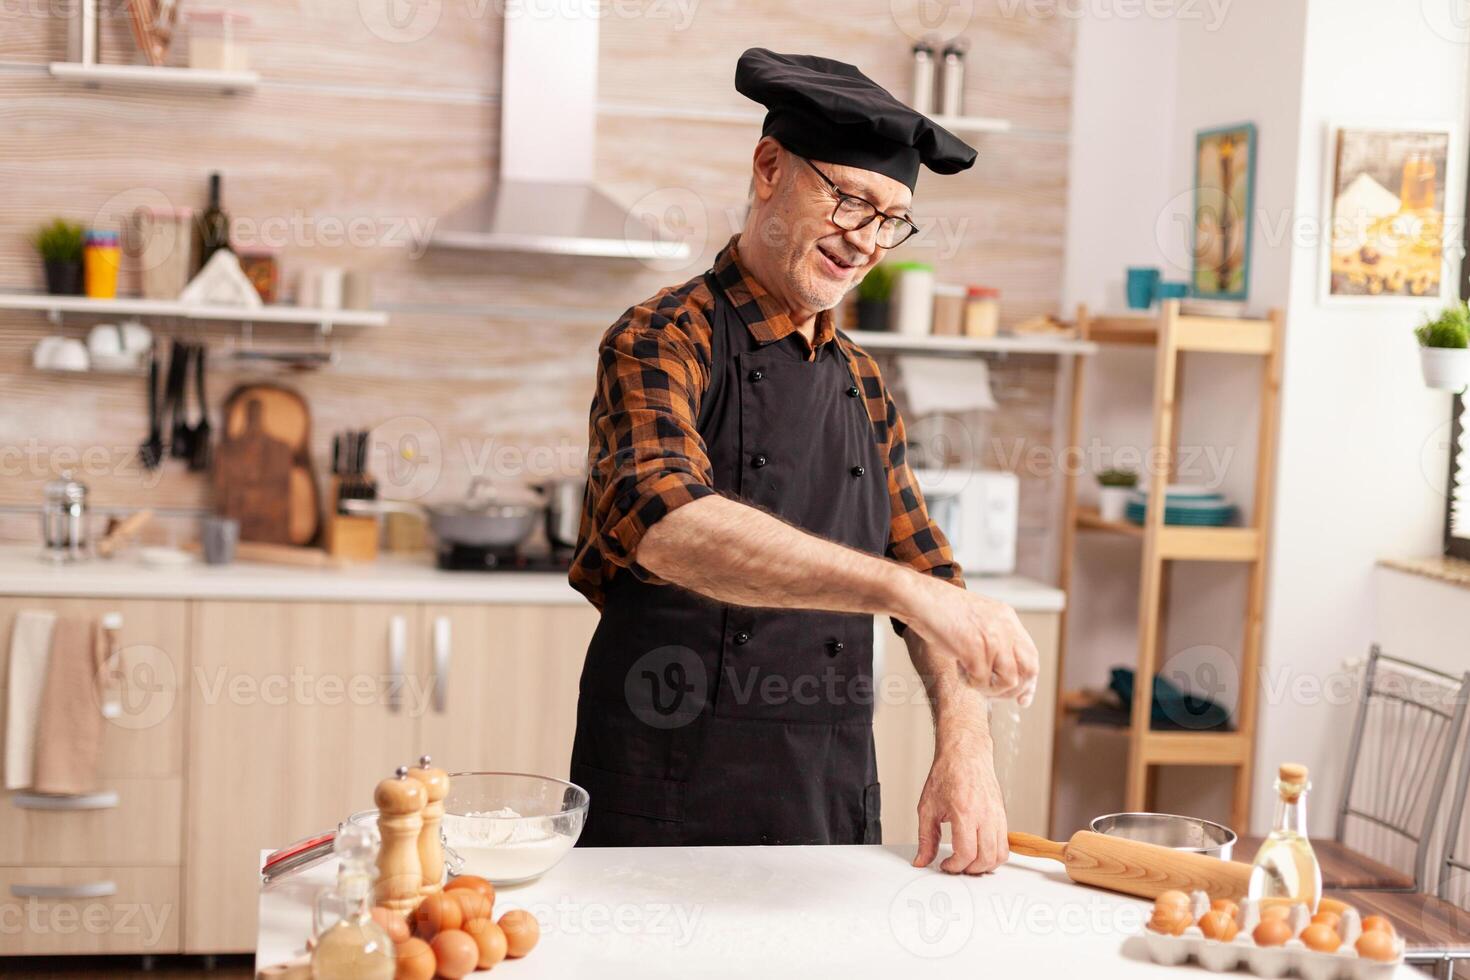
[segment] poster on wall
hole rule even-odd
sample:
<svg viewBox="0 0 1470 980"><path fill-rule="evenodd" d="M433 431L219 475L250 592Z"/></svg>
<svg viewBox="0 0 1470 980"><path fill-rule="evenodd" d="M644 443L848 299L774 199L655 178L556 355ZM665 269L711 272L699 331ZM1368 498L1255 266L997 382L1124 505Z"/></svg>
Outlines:
<svg viewBox="0 0 1470 980"><path fill-rule="evenodd" d="M1343 125L1329 127L1325 212L1329 219L1323 247L1322 301L1376 304L1398 301L1420 302L1448 298L1450 282L1445 272L1444 228L1450 126L1429 124L1391 128Z"/></svg>
<svg viewBox="0 0 1470 980"><path fill-rule="evenodd" d="M1246 300L1248 291L1255 162L1257 147L1255 126L1249 123L1198 132L1196 138L1193 216L1193 245L1192 294L1197 297L1220 300Z"/></svg>

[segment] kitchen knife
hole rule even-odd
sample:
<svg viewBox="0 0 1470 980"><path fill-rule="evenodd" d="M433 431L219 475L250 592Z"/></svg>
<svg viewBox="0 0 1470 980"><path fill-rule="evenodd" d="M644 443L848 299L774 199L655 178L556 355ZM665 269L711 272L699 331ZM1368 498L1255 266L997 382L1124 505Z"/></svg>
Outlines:
<svg viewBox="0 0 1470 980"><path fill-rule="evenodd" d="M1251 869L1250 865L1133 840L1081 830L1064 844L1030 834L1011 832L1008 836L1010 851L1027 856L1061 861L1072 881L1113 891L1151 899L1168 890L1203 891L1213 899L1224 898L1238 900L1246 896Z"/></svg>

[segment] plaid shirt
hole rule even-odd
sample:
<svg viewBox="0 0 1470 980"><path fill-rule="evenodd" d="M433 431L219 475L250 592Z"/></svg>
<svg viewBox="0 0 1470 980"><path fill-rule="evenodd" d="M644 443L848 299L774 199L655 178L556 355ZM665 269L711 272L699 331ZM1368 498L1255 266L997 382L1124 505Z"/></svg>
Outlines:
<svg viewBox="0 0 1470 980"><path fill-rule="evenodd" d="M711 464L697 426L701 401L710 379L713 297L702 275L661 292L624 313L602 338L589 426L589 478L570 582L601 610L604 584L622 568L646 581L665 584L633 559L646 530L675 508L715 492ZM882 381L876 361L836 329L831 310L819 313L810 345L762 286L743 271L736 253L737 234L718 255L712 271L730 301L743 310L759 309L760 318L744 317L753 336L762 343L783 340L798 344L810 360L823 345L835 340L863 390L865 404L885 467L891 514L886 556L964 587L961 572L941 531L931 520L915 478L907 464L904 424Z"/></svg>

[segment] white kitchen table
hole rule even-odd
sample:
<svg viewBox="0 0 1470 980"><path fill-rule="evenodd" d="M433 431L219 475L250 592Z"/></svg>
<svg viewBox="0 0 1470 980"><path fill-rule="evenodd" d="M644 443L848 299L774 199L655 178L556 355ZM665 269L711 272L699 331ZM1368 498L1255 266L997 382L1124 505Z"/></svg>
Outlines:
<svg viewBox="0 0 1470 980"><path fill-rule="evenodd" d="M492 972L503 980L744 977L859 978L953 977L1100 980L1116 977L1210 976L1200 966L1165 967L1150 962L1138 934L1150 910L1150 903L1072 884L1057 863L1016 856L991 876L967 877L911 868L912 846L751 847L579 848L539 881L498 891L496 916L513 907L531 910L542 924L541 942L527 958L504 962ZM335 878L335 862L330 861L262 890L257 968L283 962L303 952L309 929L311 897ZM1398 977L1423 977L1404 967Z"/></svg>

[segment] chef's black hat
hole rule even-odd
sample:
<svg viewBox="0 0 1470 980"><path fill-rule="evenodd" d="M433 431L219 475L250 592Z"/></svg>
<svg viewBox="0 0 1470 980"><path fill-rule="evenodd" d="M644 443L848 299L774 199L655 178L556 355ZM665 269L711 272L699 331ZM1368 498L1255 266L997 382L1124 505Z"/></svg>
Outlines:
<svg viewBox="0 0 1470 980"><path fill-rule="evenodd" d="M850 64L815 56L779 54L759 47L744 51L737 64L735 84L737 91L768 108L762 134L774 137L787 149L801 156L881 173L914 188L920 163L939 174L953 174L971 167L977 152L951 133L897 99Z"/></svg>

